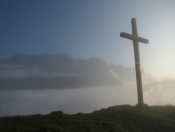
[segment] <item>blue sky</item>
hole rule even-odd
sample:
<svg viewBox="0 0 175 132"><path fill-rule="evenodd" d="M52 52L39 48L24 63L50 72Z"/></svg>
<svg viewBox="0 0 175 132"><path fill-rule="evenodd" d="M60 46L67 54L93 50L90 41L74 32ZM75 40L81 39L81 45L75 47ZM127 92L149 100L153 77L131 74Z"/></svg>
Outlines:
<svg viewBox="0 0 175 132"><path fill-rule="evenodd" d="M131 28L130 19L134 16L137 20L138 32L140 36L149 39L150 43L148 45L140 44L141 65L145 68L145 72L152 75L161 76L174 76L175 72L174 68L175 64L174 58L175 54L174 50L175 48L175 19L174 15L175 9L175 0L150 0L146 1L142 0L77 0L1 0L0 3L0 58L8 57L16 53L27 54L42 54L47 53L51 54L62 53L67 53L74 57L81 58L87 58L95 56L109 62L107 63L120 64L126 66L133 67L134 65L133 49L132 42L126 39L120 38L120 32L126 32L131 33Z"/></svg>

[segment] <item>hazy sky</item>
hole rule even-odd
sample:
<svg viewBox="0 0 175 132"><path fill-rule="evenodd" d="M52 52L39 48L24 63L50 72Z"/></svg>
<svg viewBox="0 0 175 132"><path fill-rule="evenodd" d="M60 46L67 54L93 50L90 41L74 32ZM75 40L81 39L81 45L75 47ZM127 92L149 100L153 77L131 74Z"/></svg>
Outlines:
<svg viewBox="0 0 175 132"><path fill-rule="evenodd" d="M131 33L131 28L130 19L134 16L137 20L138 32L140 36L149 39L150 43L148 45L140 44L141 60L141 65L145 68L145 72L151 75L162 76L174 76L175 72L174 68L175 64L174 58L175 54L174 50L175 48L175 19L174 15L175 9L175 1L173 0L115 0L38 0L0 0L0 50L1 48L0 58L8 57L16 53L35 54L47 53L51 54L62 53L67 53L74 57L83 58L88 58L94 56L98 57L110 63L119 64L130 67L134 66L133 47L131 41L119 37L121 31Z"/></svg>
<svg viewBox="0 0 175 132"><path fill-rule="evenodd" d="M0 59L12 56L12 55L17 53L22 54L49 54L66 53L74 57L87 59L94 56L106 61L108 63L119 64L128 67L134 67L134 57L132 41L120 37L120 32L124 32L131 33L131 18L136 17L138 32L140 36L149 39L149 44L145 45L140 43L140 48L141 64L144 68L147 75L151 76L155 76L159 78L163 76L175 77L175 63L174 59L175 55L175 0L88 0L0 0ZM126 84L120 86L108 87L97 87L86 89L43 90L25 91L0 91L0 115L8 111L12 114L19 114L44 113L48 113L54 110L62 110L69 113L73 113L82 111L87 112L113 105L126 104L130 104L135 105L137 101L135 81L132 85L127 82ZM166 104L174 102L173 89L166 91L165 96L170 97L162 101L162 104ZM147 104L155 104L152 99L144 91L144 99ZM2 64L0 71L2 73L11 71L4 71ZM17 69L17 71L21 71L24 69ZM16 75L20 73L15 71ZM1 79L3 78L3 74L1 74ZM174 88L174 83L171 87Z"/></svg>

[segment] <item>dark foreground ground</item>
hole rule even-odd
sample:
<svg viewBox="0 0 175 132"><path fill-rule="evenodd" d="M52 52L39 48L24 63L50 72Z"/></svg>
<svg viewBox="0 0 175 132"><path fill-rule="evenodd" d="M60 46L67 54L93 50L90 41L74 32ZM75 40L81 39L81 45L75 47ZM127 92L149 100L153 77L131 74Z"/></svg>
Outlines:
<svg viewBox="0 0 175 132"><path fill-rule="evenodd" d="M70 115L64 114L60 111L56 112L52 112L51 114L47 115L38 115L24 116L2 117L0 119L0 132L175 132L175 106L157 106L145 107L143 108L126 105L124 106L117 106L111 107L97 111L87 114L79 113L74 115Z"/></svg>

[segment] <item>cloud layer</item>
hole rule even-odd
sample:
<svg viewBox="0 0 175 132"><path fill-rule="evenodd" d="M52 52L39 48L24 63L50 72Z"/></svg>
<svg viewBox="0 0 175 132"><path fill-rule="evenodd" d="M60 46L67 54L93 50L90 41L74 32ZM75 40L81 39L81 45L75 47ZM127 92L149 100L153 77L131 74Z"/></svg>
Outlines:
<svg viewBox="0 0 175 132"><path fill-rule="evenodd" d="M79 59L73 58L67 54L47 55L20 55L18 54L6 59L0 60L0 115L4 115L31 114L39 113L46 114L52 111L57 110L61 110L67 113L87 112L91 112L97 109L103 108L114 105L129 104L133 105L137 104L137 90L135 80L135 73L133 68L129 68L119 65L108 64L101 60L97 58L83 59ZM143 78L143 88L144 100L146 104L154 105L155 104L164 104L173 103L174 101L173 95L174 91L174 80L167 83L164 88L164 83L158 83L156 91L154 85L148 89L146 89L148 86ZM163 92L162 91L163 89L165 89L161 97L156 94ZM147 82L148 84L151 82Z"/></svg>

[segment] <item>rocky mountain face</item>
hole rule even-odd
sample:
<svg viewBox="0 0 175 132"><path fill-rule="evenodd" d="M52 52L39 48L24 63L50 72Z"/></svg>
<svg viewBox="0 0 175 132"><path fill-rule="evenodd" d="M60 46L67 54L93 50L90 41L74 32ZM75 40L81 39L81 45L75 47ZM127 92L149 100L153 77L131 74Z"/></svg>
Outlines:
<svg viewBox="0 0 175 132"><path fill-rule="evenodd" d="M121 80L132 80L134 77L134 69L125 67L120 65L116 65L108 64L104 61L95 57L88 59L77 59L65 54L47 55L49 54L33 55L27 55L17 54L12 57L0 60L0 83L1 85L0 90L27 89L59 89L82 88L100 86L117 85L121 83Z"/></svg>

